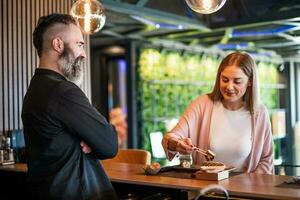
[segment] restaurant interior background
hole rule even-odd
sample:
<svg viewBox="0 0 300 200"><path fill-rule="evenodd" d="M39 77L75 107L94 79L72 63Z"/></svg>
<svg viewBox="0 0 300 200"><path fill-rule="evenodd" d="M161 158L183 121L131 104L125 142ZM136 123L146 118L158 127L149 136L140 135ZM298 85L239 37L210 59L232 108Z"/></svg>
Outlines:
<svg viewBox="0 0 300 200"><path fill-rule="evenodd" d="M288 175L300 175L300 129L298 125L300 109L300 55L300 2L295 0L227 0L224 6L218 12L207 15L198 14L189 9L184 0L102 0L106 13L106 23L101 31L85 38L88 58L85 64L85 80L82 87L94 106L108 118L109 112L113 107L120 107L127 115L128 131L127 148L142 148L152 152L153 160L164 161L164 157L158 149L159 139L178 119L190 101L199 95L210 91L214 82L216 70L222 58L231 50L240 50L250 52L257 62L262 100L269 110L273 129L277 174L284 172ZM0 117L0 130L3 134L22 129L20 114L22 106L22 100L37 64L37 56L33 47L31 35L39 16L54 12L69 13L75 0L1 0L0 5L0 62L2 66L0 70Z"/></svg>

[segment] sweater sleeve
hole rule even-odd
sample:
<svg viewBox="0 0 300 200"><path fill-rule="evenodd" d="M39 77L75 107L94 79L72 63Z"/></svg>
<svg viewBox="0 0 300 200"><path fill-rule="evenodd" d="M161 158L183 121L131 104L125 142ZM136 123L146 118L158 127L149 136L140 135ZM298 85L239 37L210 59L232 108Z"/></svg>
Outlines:
<svg viewBox="0 0 300 200"><path fill-rule="evenodd" d="M199 96L197 99L190 103L183 115L180 118L178 123L177 124L170 132L166 133L162 141L162 145L165 151L166 157L170 160L174 158L174 157L177 153L176 151L172 151L168 149L168 142L171 138L174 139L181 139L189 137L191 137L191 134L196 134L191 132L194 132L192 131L191 131L191 127L194 127L196 123L199 123L198 119L200 118L200 105L201 99Z"/></svg>
<svg viewBox="0 0 300 200"><path fill-rule="evenodd" d="M262 120L259 120L261 121L256 123L260 123L260 128L257 130L260 130L263 137L263 141L262 152L257 167L254 172L256 173L269 174L274 174L274 164L273 145L273 141L272 137L271 126L267 109L263 106L262 113Z"/></svg>

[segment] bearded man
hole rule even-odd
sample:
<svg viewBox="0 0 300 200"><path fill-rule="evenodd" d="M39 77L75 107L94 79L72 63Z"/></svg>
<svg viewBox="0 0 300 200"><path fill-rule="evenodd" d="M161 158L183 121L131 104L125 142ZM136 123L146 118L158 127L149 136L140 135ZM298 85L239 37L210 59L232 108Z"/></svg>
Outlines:
<svg viewBox="0 0 300 200"><path fill-rule="evenodd" d="M81 63L86 56L84 49L84 41L77 22L72 16L63 14L52 14L40 18L33 34L33 41L40 60L39 65L31 81L23 102L22 119L24 128L26 148L28 153L28 167L29 199L65 199L69 200L78 199L116 199L116 194L98 159L113 158L116 154L118 149L117 134L114 128L106 120L90 103L87 97L77 85L82 81L83 71Z"/></svg>

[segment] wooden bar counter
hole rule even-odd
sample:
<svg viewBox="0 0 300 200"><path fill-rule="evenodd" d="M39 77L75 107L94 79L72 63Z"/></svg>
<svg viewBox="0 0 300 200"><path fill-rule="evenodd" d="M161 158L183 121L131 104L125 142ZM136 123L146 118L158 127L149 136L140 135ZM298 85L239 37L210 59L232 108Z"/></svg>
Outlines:
<svg viewBox="0 0 300 200"><path fill-rule="evenodd" d="M156 175L154 176L145 175L142 167L144 165L134 164L103 162L103 165L107 174L114 185L125 190L136 187L137 188L151 189L156 188L157 191L162 190L169 190L172 192L180 191L193 192L197 191L211 184L217 184L222 186L228 190L230 196L232 196L249 199L282 199L286 200L291 199L300 199L300 183L299 188L295 189L276 187L278 185L292 178L288 176L265 175L257 174L240 174L221 181L206 181L202 180L165 177ZM8 172L21 173L25 174L27 172L27 168L25 164L17 164L9 166L0 166L0 172ZM185 198L177 198L181 200ZM117 192L118 188L116 188Z"/></svg>

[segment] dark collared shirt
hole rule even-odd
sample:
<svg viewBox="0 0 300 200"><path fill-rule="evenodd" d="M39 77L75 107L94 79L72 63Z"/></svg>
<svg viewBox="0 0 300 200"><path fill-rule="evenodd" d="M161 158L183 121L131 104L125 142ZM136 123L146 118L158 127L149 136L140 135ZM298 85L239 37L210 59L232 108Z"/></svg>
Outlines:
<svg viewBox="0 0 300 200"><path fill-rule="evenodd" d="M90 103L88 99L81 89L58 73L54 71L45 69L36 69L36 70L24 99L23 104L22 117L24 128L26 147L28 154L28 179L31 186L30 188L31 198L38 199L114 199L115 195L112 186L101 165L98 160L114 157L117 152L118 147L117 140L117 135L114 129L106 120ZM84 154L79 143L84 140L92 150L91 154Z"/></svg>

